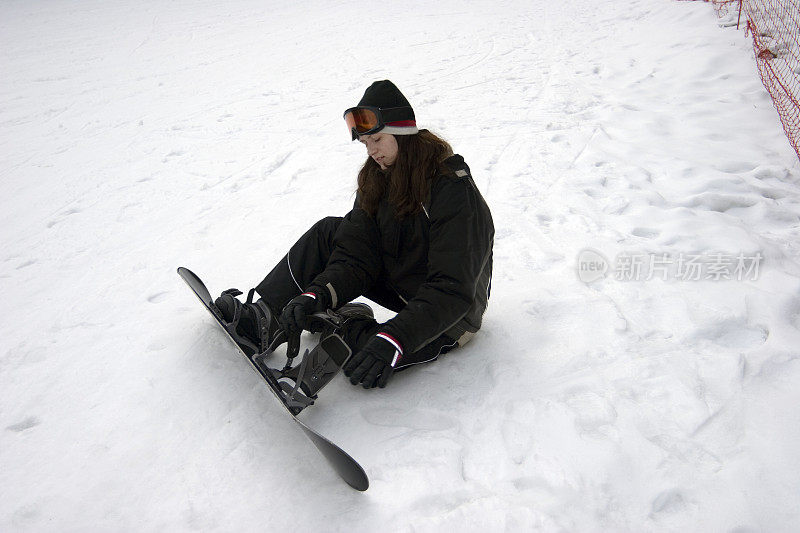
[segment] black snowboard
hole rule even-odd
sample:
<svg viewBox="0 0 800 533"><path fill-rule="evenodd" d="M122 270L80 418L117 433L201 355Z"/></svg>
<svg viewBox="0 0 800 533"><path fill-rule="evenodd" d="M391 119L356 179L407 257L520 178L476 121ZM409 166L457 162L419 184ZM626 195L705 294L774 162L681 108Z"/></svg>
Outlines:
<svg viewBox="0 0 800 533"><path fill-rule="evenodd" d="M270 369L256 356L252 358L248 356L244 352L229 334L213 303L213 299L208 290L199 277L185 267L179 267L178 273L217 322L239 352L261 376L274 394L294 420L342 479L355 489L361 491L367 490L369 485L368 477L362 467L349 455L336 445L297 419L296 415L300 410L287 404L286 397L286 391L276 379L274 369Z"/></svg>

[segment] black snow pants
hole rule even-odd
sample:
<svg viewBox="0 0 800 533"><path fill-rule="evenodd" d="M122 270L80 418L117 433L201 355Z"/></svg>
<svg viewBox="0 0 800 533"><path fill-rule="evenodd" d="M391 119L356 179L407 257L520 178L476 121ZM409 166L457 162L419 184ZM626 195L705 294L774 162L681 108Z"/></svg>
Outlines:
<svg viewBox="0 0 800 533"><path fill-rule="evenodd" d="M332 252L334 236L343 218L337 217L327 217L317 222L292 246L287 254L257 286L256 291L275 313L279 313L290 300L304 292L318 274L323 271ZM439 337L416 352L404 354L396 371L418 364L434 361L441 355L459 346L455 340L443 334ZM365 320L350 321L340 334L354 353L362 349L369 339L380 331L381 325L374 320ZM405 304L395 292L380 280L362 296L381 306L395 312L401 311Z"/></svg>

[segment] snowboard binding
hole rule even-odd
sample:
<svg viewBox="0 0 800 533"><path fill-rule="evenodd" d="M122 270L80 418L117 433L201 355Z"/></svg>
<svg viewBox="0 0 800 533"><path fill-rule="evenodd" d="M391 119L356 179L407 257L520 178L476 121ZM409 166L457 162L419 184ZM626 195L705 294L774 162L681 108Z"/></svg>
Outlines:
<svg viewBox="0 0 800 533"><path fill-rule="evenodd" d="M338 372L352 353L350 348L338 334L334 333L341 325L342 317L331 311L317 313L312 317L310 331L322 333L320 341L312 350L306 349L299 365L293 366L294 356L287 351L287 360L282 369L272 368L267 361L277 348L288 341L287 333L275 325L271 312L262 300L253 303L253 289L248 296L247 301L244 305L235 298L243 293L235 289L230 289L222 293L213 307L213 311L227 332L242 350L263 373L271 376L278 387L281 400L295 415L318 399L318 393ZM241 333L241 321L244 310L255 316L255 325L259 334L258 344Z"/></svg>
<svg viewBox="0 0 800 533"><path fill-rule="evenodd" d="M272 352L264 352L253 357L253 361L271 374L280 386L284 401L289 408L299 411L312 404L318 397L318 393L339 371L351 354L351 350L341 338L334 333L321 339L313 349L306 349L299 365L291 366L292 358L287 357L287 362L283 368L279 370L268 366L266 360ZM281 345L286 335L282 332L275 342Z"/></svg>
<svg viewBox="0 0 800 533"><path fill-rule="evenodd" d="M255 289L250 289L245 303L241 303L236 297L244 293L235 288L224 291L216 300L213 307L217 315L230 335L248 356L265 351L280 329L277 320L269 307L261 298L253 302Z"/></svg>

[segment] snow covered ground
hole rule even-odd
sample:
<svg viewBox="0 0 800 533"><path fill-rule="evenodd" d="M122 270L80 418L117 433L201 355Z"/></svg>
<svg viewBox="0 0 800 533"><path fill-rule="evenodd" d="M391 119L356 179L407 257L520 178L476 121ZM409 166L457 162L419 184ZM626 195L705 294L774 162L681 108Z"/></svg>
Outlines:
<svg viewBox="0 0 800 533"><path fill-rule="evenodd" d="M720 26L709 4L655 0L303 1L8 1L0 3L0 296L0 530L7 531L376 531L792 531L800 521L800 167L758 78L744 33ZM419 124L443 134L466 159L493 212L497 230L493 292L484 328L470 345L436 363L400 374L382 391L365 391L337 378L302 418L357 457L372 478L369 492L357 493L340 481L283 413L255 373L238 357L174 272L180 264L194 269L214 291L252 287L312 221L348 210L364 149L350 142L341 117L372 80L393 79L416 108ZM589 262L607 266L606 276L590 281Z"/></svg>

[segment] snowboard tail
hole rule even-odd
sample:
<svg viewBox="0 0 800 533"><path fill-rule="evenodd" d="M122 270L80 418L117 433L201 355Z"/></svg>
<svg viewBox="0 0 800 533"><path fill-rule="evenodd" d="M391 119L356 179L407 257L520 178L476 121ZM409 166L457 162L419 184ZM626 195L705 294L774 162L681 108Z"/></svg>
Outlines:
<svg viewBox="0 0 800 533"><path fill-rule="evenodd" d="M343 480L356 490L365 491L369 486L369 480L363 468L348 454L338 446L296 418L304 408L313 404L317 393L332 377L350 354L350 350L337 335L328 335L310 352L306 352L300 365L294 368L290 367L290 360L283 369L272 368L267 363L269 356L285 339L283 333L279 334L266 351L249 356L234 339L231 334L230 325L225 322L206 286L197 275L183 267L179 267L178 273L223 330L239 352L261 376L269 388L294 420L331 466ZM307 378L301 380L301 375Z"/></svg>

